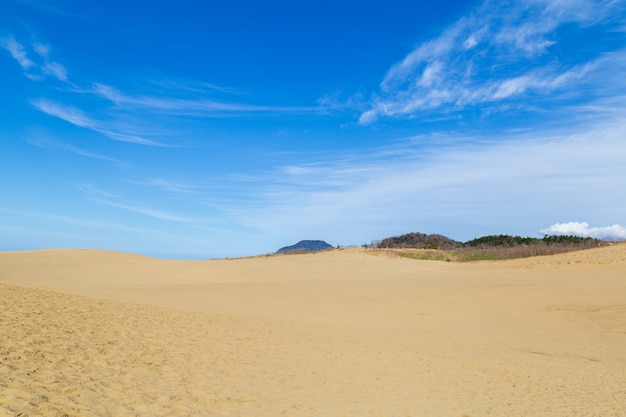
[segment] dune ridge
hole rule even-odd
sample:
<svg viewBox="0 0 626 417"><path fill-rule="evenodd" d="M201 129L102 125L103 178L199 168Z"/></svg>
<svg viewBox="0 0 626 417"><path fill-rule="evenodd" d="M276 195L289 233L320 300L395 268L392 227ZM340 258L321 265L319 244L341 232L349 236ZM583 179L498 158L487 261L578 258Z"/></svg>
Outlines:
<svg viewBox="0 0 626 417"><path fill-rule="evenodd" d="M333 415L338 416L590 416L620 416L626 404L626 244L537 258L463 264L397 258L393 253L347 249L312 254L203 261L173 261L115 252L71 249L0 253L0 296L3 313L0 317L0 414L18 416L165 416L196 415L219 416Z"/></svg>

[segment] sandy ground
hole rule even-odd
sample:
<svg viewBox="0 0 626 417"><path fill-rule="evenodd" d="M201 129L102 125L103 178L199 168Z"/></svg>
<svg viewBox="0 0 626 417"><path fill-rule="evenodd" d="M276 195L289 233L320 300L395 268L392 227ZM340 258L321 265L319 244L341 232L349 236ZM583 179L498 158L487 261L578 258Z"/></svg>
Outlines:
<svg viewBox="0 0 626 417"><path fill-rule="evenodd" d="M411 260L359 250L339 250L317 254L206 261L168 261L121 253L84 250L50 250L0 253L0 416L434 416L624 416L626 408L626 243L576 253L521 260L464 264Z"/></svg>

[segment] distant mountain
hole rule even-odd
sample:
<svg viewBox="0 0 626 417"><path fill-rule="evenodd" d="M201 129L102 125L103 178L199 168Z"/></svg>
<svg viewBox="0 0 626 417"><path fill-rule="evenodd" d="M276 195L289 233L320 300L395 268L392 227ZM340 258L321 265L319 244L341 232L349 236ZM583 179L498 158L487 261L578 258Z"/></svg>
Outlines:
<svg viewBox="0 0 626 417"><path fill-rule="evenodd" d="M285 253L302 252L300 253L309 252L316 252L331 249L334 247L324 241L318 240L302 240L294 245L281 248L275 253Z"/></svg>
<svg viewBox="0 0 626 417"><path fill-rule="evenodd" d="M454 249L463 246L463 243L454 240L439 234L426 234L415 232L395 237L390 237L382 240L377 246L379 248L408 248L431 249Z"/></svg>

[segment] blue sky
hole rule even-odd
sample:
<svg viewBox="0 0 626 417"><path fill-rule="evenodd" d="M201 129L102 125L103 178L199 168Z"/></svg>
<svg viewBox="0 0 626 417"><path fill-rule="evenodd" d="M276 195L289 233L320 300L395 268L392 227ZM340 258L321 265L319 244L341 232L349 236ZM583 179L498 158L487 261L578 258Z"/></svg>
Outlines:
<svg viewBox="0 0 626 417"><path fill-rule="evenodd" d="M410 2L394 0L372 4L359 2L225 1L94 1L6 0L0 3L0 176L0 250L70 247L112 249L173 258L207 258L267 253L302 239L322 239L334 245L357 245L407 232L440 233L461 241L493 233L539 236L543 233L565 233L626 239L626 102L626 5L624 1L571 0Z"/></svg>

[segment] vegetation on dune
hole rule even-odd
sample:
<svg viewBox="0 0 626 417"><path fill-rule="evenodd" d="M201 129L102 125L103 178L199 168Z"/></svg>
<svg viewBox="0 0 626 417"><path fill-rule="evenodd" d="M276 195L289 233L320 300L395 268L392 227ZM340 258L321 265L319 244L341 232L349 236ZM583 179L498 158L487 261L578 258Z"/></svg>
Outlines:
<svg viewBox="0 0 626 417"><path fill-rule="evenodd" d="M490 235L477 238L464 243L465 247L507 247L531 245L554 245L565 246L590 247L597 246L603 242L595 238L572 236L545 236L541 239L537 238L506 235Z"/></svg>
<svg viewBox="0 0 626 417"><path fill-rule="evenodd" d="M377 244L377 248L406 248L429 249L452 249L462 247L463 243L454 240L439 234L425 234L414 232L395 237L391 237L384 239Z"/></svg>
<svg viewBox="0 0 626 417"><path fill-rule="evenodd" d="M504 235L492 235L480 237L464 243L456 241L441 235L429 235L418 233L410 233L400 236L383 239L376 247L380 249L394 249L398 256L414 259L465 262L485 260L496 260L520 258L535 256L550 255L600 246L606 242L597 239L574 236L546 236L538 238Z"/></svg>
<svg viewBox="0 0 626 417"><path fill-rule="evenodd" d="M426 234L415 232L392 237L361 246L386 253L390 255L423 260L433 260L453 262L469 262L474 261L511 259L556 254L595 247L609 243L604 241L592 238L575 236L545 236L541 238L526 237L507 235L490 235L477 238L464 242L459 242L440 234ZM275 253L280 254L293 254L313 252L334 249L331 245L323 241L303 240L294 245L282 248Z"/></svg>

